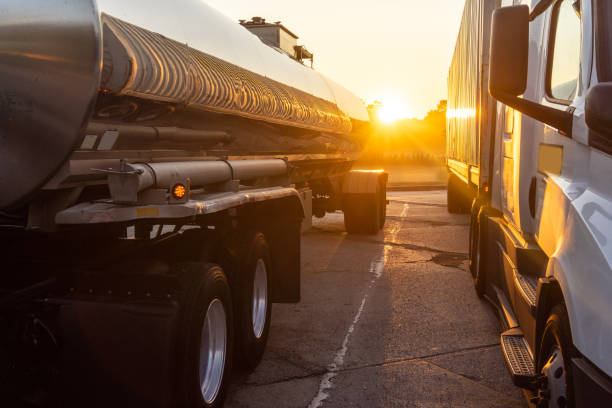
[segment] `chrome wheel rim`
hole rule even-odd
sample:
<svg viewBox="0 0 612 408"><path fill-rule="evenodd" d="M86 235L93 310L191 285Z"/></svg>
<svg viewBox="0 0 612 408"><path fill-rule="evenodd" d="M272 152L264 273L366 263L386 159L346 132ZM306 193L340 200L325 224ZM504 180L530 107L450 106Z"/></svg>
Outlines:
<svg viewBox="0 0 612 408"><path fill-rule="evenodd" d="M216 297L209 305L204 318L201 336L200 354L199 375L201 392L204 400L207 404L212 404L218 396L221 386L225 367L227 340L227 332L226 313L223 303Z"/></svg>
<svg viewBox="0 0 612 408"><path fill-rule="evenodd" d="M545 388L548 392L549 407L551 408L555 407L562 408L566 407L567 403L567 391L565 366L562 354L560 349L558 346L554 346L546 363L542 369L542 373L546 378L546 384Z"/></svg>
<svg viewBox="0 0 612 408"><path fill-rule="evenodd" d="M267 284L267 271L265 262L261 259L258 259L256 265L254 276L253 288L252 311L252 324L255 337L258 339L262 336L265 326L266 320L268 295Z"/></svg>

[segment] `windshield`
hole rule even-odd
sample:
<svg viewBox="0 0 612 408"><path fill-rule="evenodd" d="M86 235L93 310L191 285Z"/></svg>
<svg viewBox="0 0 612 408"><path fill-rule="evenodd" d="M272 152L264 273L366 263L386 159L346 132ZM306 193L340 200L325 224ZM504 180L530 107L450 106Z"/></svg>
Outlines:
<svg viewBox="0 0 612 408"><path fill-rule="evenodd" d="M598 8L596 11L596 24L598 48L598 64L597 69L602 81L612 81L612 4L607 0L600 0L597 2Z"/></svg>

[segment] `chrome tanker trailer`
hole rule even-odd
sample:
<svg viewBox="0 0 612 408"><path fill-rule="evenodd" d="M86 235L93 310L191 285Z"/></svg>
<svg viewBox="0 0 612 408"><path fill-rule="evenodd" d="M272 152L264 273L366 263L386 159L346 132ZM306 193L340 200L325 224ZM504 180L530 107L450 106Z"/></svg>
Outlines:
<svg viewBox="0 0 612 408"><path fill-rule="evenodd" d="M233 362L251 370L260 362L267 341L272 303L300 301L300 232L312 216L343 209L348 232L376 233L385 221L385 173L350 171L368 134L368 114L359 98L300 62L296 54L270 44L198 0L68 0L4 1L0 3L0 398L5 406L118 406L175 407L218 406L222 401Z"/></svg>

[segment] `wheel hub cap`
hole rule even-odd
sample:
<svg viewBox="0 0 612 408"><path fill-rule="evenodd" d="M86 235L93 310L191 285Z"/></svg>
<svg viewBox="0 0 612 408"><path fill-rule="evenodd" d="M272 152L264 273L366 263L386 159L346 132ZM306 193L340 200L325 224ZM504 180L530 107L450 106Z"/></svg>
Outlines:
<svg viewBox="0 0 612 408"><path fill-rule="evenodd" d="M253 329L255 337L259 339L262 335L264 330L266 321L268 293L267 292L267 275L266 264L262 259L258 259L256 266L254 277L253 288L252 320Z"/></svg>
<svg viewBox="0 0 612 408"><path fill-rule="evenodd" d="M206 312L202 329L201 337L200 356L199 375L201 392L205 402L210 405L217 398L222 383L225 365L227 338L227 332L226 315L224 305L219 299L215 298L210 304Z"/></svg>
<svg viewBox="0 0 612 408"><path fill-rule="evenodd" d="M542 373L546 378L546 383L544 388L546 396L549 402L548 406L551 408L562 408L566 407L567 403L566 372L562 354L560 349L555 345L548 360L542 369Z"/></svg>

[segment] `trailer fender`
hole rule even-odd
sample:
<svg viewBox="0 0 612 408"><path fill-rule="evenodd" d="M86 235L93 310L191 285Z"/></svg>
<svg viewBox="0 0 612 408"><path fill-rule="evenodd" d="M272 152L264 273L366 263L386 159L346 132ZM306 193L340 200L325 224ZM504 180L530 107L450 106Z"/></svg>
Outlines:
<svg viewBox="0 0 612 408"><path fill-rule="evenodd" d="M252 241L253 233L258 232L263 233L269 248L272 267L269 273L271 303L296 303L300 301L300 279L301 269L300 258L301 236L301 226L304 215L301 201L298 196L294 195L280 199L252 203L238 208L230 212L231 232L223 237L222 245L227 256L225 259L214 259L226 269L231 282L239 278L237 274Z"/></svg>
<svg viewBox="0 0 612 408"><path fill-rule="evenodd" d="M271 302L276 303L296 303L300 301L301 249L301 228L304 217L304 210L301 201L297 195L267 202L261 202L242 208L239 215L243 225L252 230L258 230L263 232L269 245L272 267L270 287L271 291Z"/></svg>
<svg viewBox="0 0 612 408"><path fill-rule="evenodd" d="M273 268L272 272L271 293L271 301L274 303L298 303L301 299L301 262L301 219L291 218L283 225L279 222L275 227L270 229L267 235L270 247Z"/></svg>

